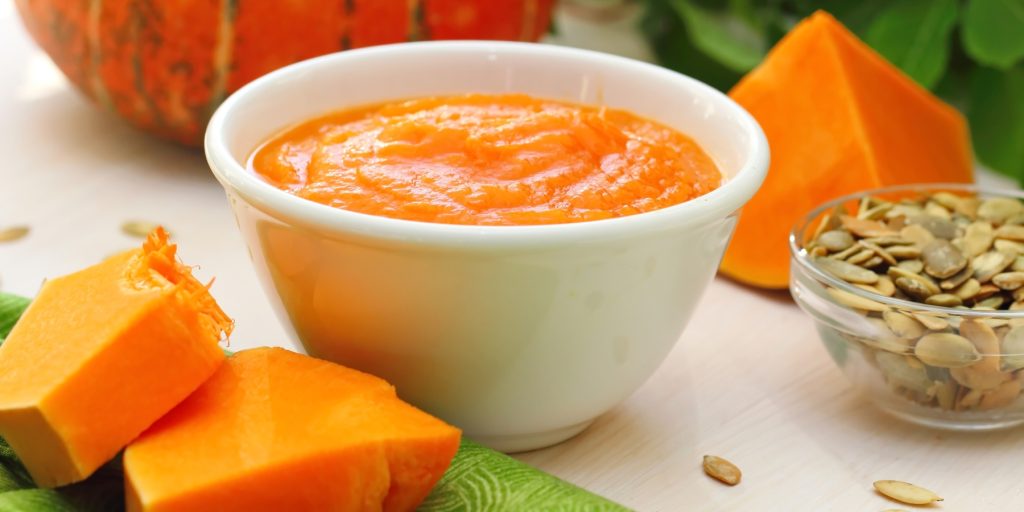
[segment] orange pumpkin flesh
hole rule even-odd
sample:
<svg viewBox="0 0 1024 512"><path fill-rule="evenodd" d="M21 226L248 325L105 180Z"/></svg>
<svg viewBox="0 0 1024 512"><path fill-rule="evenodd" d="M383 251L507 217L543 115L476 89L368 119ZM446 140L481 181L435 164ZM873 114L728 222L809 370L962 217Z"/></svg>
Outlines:
<svg viewBox="0 0 1024 512"><path fill-rule="evenodd" d="M394 389L382 379L337 365L277 348L261 348L242 351L229 358L216 374L178 407L162 418L127 448L124 458L129 511L156 511L413 510L442 476L459 445L459 431L397 399Z"/></svg>
<svg viewBox="0 0 1024 512"><path fill-rule="evenodd" d="M762 188L744 208L739 224L722 263L721 272L741 282L765 288L786 288L789 272L788 234L795 223L815 206L837 196L879 186L921 182L970 182L972 178L972 153L964 117L911 80L854 36L829 14L819 11L796 26L768 55L762 64L741 80L729 94L758 120L768 139L771 152L771 167Z"/></svg>
<svg viewBox="0 0 1024 512"><path fill-rule="evenodd" d="M209 116L226 95L259 76L299 60L351 48L422 39L502 39L536 41L546 32L554 0L222 0L216 1L186 0L143 2L135 0L107 0L100 2L57 0L15 0L28 31L74 85L106 109L112 110L142 129L185 144L199 145Z"/></svg>
<svg viewBox="0 0 1024 512"><path fill-rule="evenodd" d="M192 277L188 268L175 261L175 246L167 244L166 234L160 229L151 235L142 248L115 256L93 267L48 281L0 348L0 435L10 444L39 486L52 487L82 480L111 458L152 423L186 397L214 372L224 358L217 341L232 325L204 287Z"/></svg>

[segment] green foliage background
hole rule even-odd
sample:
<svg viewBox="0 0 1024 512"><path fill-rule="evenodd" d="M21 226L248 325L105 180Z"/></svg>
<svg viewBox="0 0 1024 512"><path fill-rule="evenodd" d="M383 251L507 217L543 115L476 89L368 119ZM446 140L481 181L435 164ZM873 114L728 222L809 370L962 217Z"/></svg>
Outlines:
<svg viewBox="0 0 1024 512"><path fill-rule="evenodd" d="M976 157L986 166L1024 182L1024 0L643 0L647 5L642 27L662 64L726 90L761 61L769 49L801 19L820 9L827 11L912 78L964 112L970 123Z"/></svg>

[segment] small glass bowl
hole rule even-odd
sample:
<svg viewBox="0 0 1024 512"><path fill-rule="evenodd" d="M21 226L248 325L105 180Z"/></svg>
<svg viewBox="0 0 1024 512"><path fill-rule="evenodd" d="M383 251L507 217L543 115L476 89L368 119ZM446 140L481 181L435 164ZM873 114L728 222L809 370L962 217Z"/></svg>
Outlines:
<svg viewBox="0 0 1024 512"><path fill-rule="evenodd" d="M1024 310L983 310L935 306L883 295L848 283L821 269L805 248L822 222L838 208L851 208L868 196L894 201L945 192L964 197L1024 199L1024 193L988 190L969 185L947 184L918 184L869 190L835 199L816 208L797 224L790 236L791 264L790 290L797 304L814 319L819 335L829 354L857 390L883 410L895 416L918 424L956 430L984 430L1006 428L1024 423L1024 351L1018 336L1024 341ZM947 360L924 362L918 355L927 356L926 346L917 347L921 336L941 333L961 334L973 342L977 354L971 354L968 365L949 369ZM998 343L984 338L993 334L999 339Z"/></svg>

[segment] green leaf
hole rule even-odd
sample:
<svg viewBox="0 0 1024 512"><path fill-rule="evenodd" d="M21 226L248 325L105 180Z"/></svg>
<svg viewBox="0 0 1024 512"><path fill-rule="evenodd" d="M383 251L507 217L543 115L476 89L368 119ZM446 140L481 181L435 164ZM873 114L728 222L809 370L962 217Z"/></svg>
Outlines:
<svg viewBox="0 0 1024 512"><path fill-rule="evenodd" d="M418 510L424 512L491 510L525 511L546 510L565 512L627 512L626 508L535 469L510 457L486 448L467 440L463 440L457 456L444 476Z"/></svg>
<svg viewBox="0 0 1024 512"><path fill-rule="evenodd" d="M892 4L892 0L820 0L812 2L806 2L810 5L799 13L802 18L808 16L816 10L824 10L830 13L845 26L860 37L864 38L869 27L879 13Z"/></svg>
<svg viewBox="0 0 1024 512"><path fill-rule="evenodd" d="M967 53L978 63L1001 69L1008 69L1024 57L1024 0L969 0L965 8L962 35L963 44Z"/></svg>
<svg viewBox="0 0 1024 512"><path fill-rule="evenodd" d="M27 307L29 303L29 299L9 294L0 293L0 343L7 336L20 316Z"/></svg>
<svg viewBox="0 0 1024 512"><path fill-rule="evenodd" d="M973 71L971 77L971 101L968 113L975 152L981 162L992 169L1016 178L1020 182L1024 183L1024 64L1008 70L1002 70L980 67Z"/></svg>
<svg viewBox="0 0 1024 512"><path fill-rule="evenodd" d="M695 47L733 71L744 72L751 70L762 60L766 52L766 42L763 32L737 18L726 13L715 12L698 6L687 0L671 0L671 5L682 20Z"/></svg>
<svg viewBox="0 0 1024 512"><path fill-rule="evenodd" d="M722 91L726 91L740 79L741 73L727 68L723 65L702 52L693 45L684 25L666 0L649 0L642 21L642 29L647 36L660 64L671 69L694 77Z"/></svg>
<svg viewBox="0 0 1024 512"><path fill-rule="evenodd" d="M925 87L931 89L944 74L949 60L951 36L957 22L958 8L956 0L897 0L880 12L867 29L865 41L912 78Z"/></svg>

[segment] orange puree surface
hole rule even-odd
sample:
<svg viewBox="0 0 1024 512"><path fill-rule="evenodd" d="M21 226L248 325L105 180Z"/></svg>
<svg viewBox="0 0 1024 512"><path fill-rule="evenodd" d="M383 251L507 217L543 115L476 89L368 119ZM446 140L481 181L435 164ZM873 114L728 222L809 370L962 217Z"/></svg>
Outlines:
<svg viewBox="0 0 1024 512"><path fill-rule="evenodd" d="M297 196L346 210L402 219L455 224L506 225L567 223L624 216L667 207L702 195L721 185L721 175L713 162L691 138L668 127L621 110L564 103L517 94L495 95L474 94L416 99L342 111L308 121L279 134L254 151L248 168L270 183Z"/></svg>

